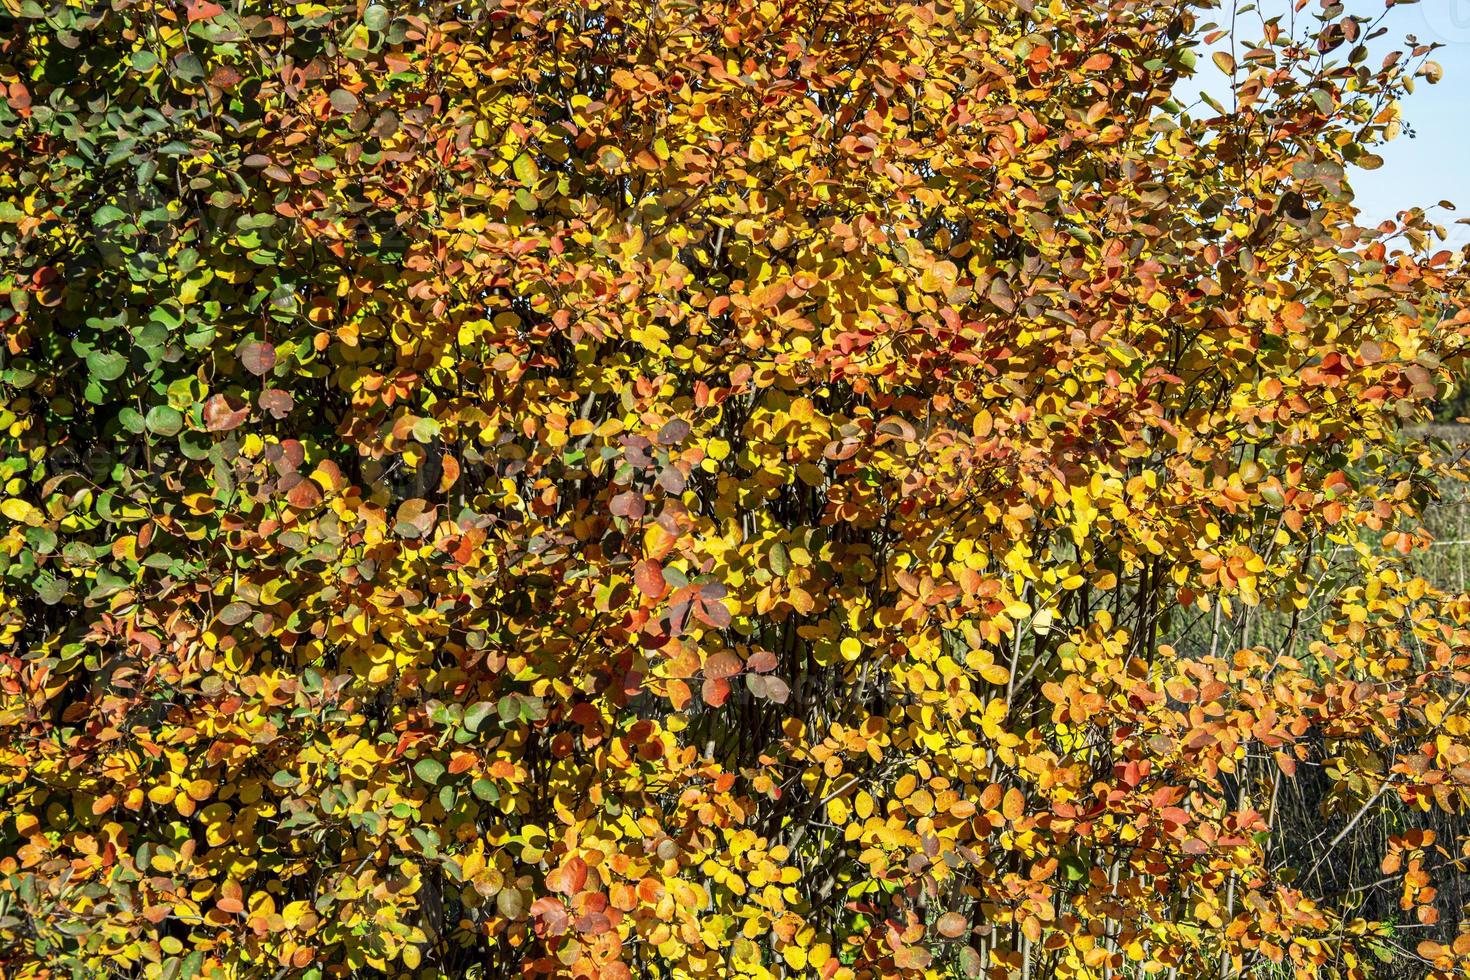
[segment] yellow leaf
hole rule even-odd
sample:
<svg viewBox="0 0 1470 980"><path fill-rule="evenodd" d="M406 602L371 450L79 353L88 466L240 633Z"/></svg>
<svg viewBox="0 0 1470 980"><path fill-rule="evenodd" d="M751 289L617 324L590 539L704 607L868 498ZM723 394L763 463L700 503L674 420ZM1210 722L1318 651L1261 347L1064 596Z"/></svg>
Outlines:
<svg viewBox="0 0 1470 980"><path fill-rule="evenodd" d="M11 520L17 522L35 526L44 522L44 516L38 509L28 502L17 498L10 498L0 503L0 513Z"/></svg>

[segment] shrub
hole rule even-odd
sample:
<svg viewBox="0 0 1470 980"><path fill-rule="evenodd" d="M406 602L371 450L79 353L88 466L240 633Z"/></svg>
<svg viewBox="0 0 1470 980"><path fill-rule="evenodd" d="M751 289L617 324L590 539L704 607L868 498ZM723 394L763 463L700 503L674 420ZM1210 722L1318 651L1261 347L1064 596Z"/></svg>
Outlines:
<svg viewBox="0 0 1470 980"><path fill-rule="evenodd" d="M1470 776L1470 601L1411 574L1432 485L1459 468L1410 432L1463 369L1465 274L1424 212L1360 229L1348 180L1399 127L1398 99L1436 68L1423 47L1384 60L1368 53L1369 17L1326 2L1229 49L1197 0L791 0L315 4L8 1L0 48L0 332L4 335L0 635L0 956L9 975L764 977L1216 977L1268 971L1351 978L1401 966L1458 976L1470 944L1437 886L1456 879ZM1231 104L1185 98L1211 50Z"/></svg>

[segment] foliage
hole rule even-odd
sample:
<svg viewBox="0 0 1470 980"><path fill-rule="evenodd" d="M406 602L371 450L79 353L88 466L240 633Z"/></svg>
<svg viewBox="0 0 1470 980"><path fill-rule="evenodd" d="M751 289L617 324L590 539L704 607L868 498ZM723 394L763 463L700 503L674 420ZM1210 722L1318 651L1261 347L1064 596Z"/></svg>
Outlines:
<svg viewBox="0 0 1470 980"><path fill-rule="evenodd" d="M521 0L358 4L9 0L0 27L0 468L0 960L7 975L798 977L1368 976L1402 963L1443 978L1470 967L1470 938L1435 889L1463 861L1470 772L1470 600L1413 574L1433 483L1460 469L1409 432L1456 380L1470 332L1464 273L1422 210L1380 229L1357 228L1348 179L1399 126L1398 100L1437 69L1426 50L1370 56L1371 12L1325 1L1227 46L1202 0ZM1179 104L1208 48L1232 81L1232 104Z"/></svg>

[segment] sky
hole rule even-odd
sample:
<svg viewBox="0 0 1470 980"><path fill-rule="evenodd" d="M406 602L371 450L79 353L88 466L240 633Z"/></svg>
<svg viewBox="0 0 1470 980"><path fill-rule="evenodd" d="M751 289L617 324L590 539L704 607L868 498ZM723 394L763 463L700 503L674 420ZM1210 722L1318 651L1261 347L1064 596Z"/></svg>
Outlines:
<svg viewBox="0 0 1470 980"><path fill-rule="evenodd" d="M1402 105L1406 127L1415 131L1413 139L1403 135L1377 151L1386 164L1375 172L1358 171L1353 180L1358 202L1366 218L1387 218L1406 205L1431 205L1444 198L1461 206L1459 211L1443 216L1454 242L1470 242L1470 226L1452 224L1456 218L1470 216L1470 71L1470 0L1424 0L1417 4L1395 7L1384 22L1391 32L1380 44L1409 32L1423 42L1438 42L1445 46L1432 56L1446 69L1443 80L1438 85L1418 84L1414 93Z"/></svg>
<svg viewBox="0 0 1470 980"><path fill-rule="evenodd" d="M1374 151L1386 162L1378 171L1352 170L1350 178L1365 225L1393 217L1396 212L1412 206L1430 207L1445 199L1461 206L1457 212L1432 211L1455 245L1470 244L1470 226L1454 224L1456 219L1470 216L1470 0L1422 0L1418 3L1397 5L1387 12L1383 24L1389 32L1372 45L1376 52L1403 46L1403 36L1413 34L1420 43L1436 42L1444 46L1432 56L1444 69L1444 79L1435 86L1418 79L1415 92L1401 104L1406 133ZM1383 0L1345 0L1348 11L1369 15L1382 10ZM1247 39L1259 37L1258 20L1252 15L1243 33ZM1222 0L1222 10L1215 19L1226 24L1232 0ZM1259 5L1270 10L1281 6L1283 0L1266 0ZM1201 59L1202 72L1216 72L1209 59ZM1207 77L1199 81L1212 92L1219 91ZM1319 8L1315 0L1304 11L1309 15Z"/></svg>

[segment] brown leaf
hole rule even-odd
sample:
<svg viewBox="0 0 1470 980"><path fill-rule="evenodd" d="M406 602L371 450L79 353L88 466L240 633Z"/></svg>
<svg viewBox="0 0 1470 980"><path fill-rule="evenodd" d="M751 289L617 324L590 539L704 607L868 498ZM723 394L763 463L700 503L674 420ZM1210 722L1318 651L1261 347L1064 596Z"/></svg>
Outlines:
<svg viewBox="0 0 1470 980"><path fill-rule="evenodd" d="M936 927L940 934L947 938L957 938L963 935L968 931L969 925L968 920L958 912L950 912L943 915L937 920Z"/></svg>
<svg viewBox="0 0 1470 980"><path fill-rule="evenodd" d="M576 931L585 935L594 936L600 935L611 929L611 920L605 912L592 912L580 917L575 924Z"/></svg>
<svg viewBox="0 0 1470 980"><path fill-rule="evenodd" d="M242 81L242 75L230 65L219 65L214 68L209 76L210 84L219 89L224 90L232 89Z"/></svg>
<svg viewBox="0 0 1470 980"><path fill-rule="evenodd" d="M712 707L721 707L727 700L731 691L728 679L711 677L702 682L702 696L705 703Z"/></svg>
<svg viewBox="0 0 1470 980"><path fill-rule="evenodd" d="M315 482L308 478L299 478L287 493L287 500L294 507L302 510L312 508L321 502L322 496L319 488Z"/></svg>
<svg viewBox="0 0 1470 980"><path fill-rule="evenodd" d="M742 671L744 665L738 655L728 650L716 652L704 662L703 671L706 677L717 678L725 678L736 675Z"/></svg>
<svg viewBox="0 0 1470 980"><path fill-rule="evenodd" d="M745 684L754 696L780 704L784 704L790 696L790 689L788 684L779 676L750 673L745 675Z"/></svg>
<svg viewBox="0 0 1470 980"><path fill-rule="evenodd" d="M676 418L665 423L658 433L657 440L663 446L674 446L684 441L689 435L691 431L690 423L682 419Z"/></svg>
<svg viewBox="0 0 1470 980"><path fill-rule="evenodd" d="M247 371L257 376L262 376L270 372L275 367L277 357L275 349L270 343L256 341L241 345L237 352L238 358Z"/></svg>
<svg viewBox="0 0 1470 980"><path fill-rule="evenodd" d="M420 498L406 500L400 505L396 514L394 529L396 533L408 538L421 538L428 534L436 522L437 508Z"/></svg>
<svg viewBox="0 0 1470 980"><path fill-rule="evenodd" d="M288 416L294 406L294 397L288 392L280 389L271 388L262 391L258 397L259 406L276 419L282 419Z"/></svg>
<svg viewBox="0 0 1470 980"><path fill-rule="evenodd" d="M630 490L618 494L612 498L608 509L613 516L622 517L635 521L641 519L645 511L646 503L643 494Z"/></svg>

